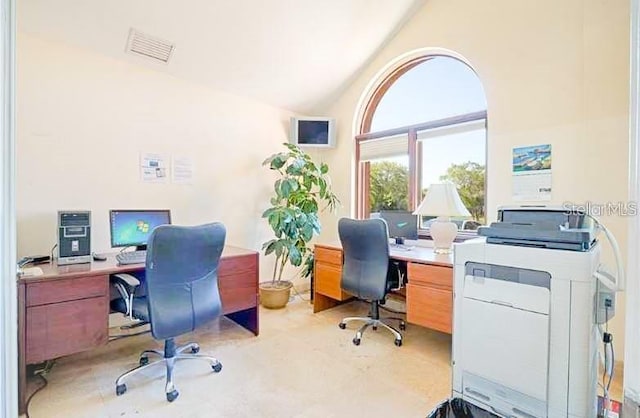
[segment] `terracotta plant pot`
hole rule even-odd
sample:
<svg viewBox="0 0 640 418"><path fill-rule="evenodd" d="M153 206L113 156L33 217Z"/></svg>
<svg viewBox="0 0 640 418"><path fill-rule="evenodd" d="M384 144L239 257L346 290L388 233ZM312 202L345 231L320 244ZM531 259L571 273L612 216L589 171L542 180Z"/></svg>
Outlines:
<svg viewBox="0 0 640 418"><path fill-rule="evenodd" d="M264 282L260 283L259 286L260 302L263 307L270 309L280 309L285 307L289 301L291 289L293 285L292 282L286 281L281 281L280 283Z"/></svg>

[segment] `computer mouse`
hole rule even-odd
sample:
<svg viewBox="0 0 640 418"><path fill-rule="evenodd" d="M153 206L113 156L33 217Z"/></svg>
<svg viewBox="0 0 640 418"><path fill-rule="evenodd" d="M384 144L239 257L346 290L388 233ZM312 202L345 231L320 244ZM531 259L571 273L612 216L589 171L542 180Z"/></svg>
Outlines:
<svg viewBox="0 0 640 418"><path fill-rule="evenodd" d="M107 257L103 255L95 253L92 253L92 257L94 261L106 261L107 259Z"/></svg>

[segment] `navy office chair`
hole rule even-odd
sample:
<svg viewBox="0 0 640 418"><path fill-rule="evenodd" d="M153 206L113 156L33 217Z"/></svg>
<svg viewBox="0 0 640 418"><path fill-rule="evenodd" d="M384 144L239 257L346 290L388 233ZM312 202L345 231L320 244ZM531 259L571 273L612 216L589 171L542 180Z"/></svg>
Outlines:
<svg viewBox="0 0 640 418"><path fill-rule="evenodd" d="M198 354L199 346L193 342L176 348L174 338L194 330L201 325L219 316L222 309L218 286L218 267L225 240L226 232L225 227L220 223L212 223L206 225L189 227L170 225L160 226L154 229L147 243L146 268L146 296L132 298L130 310L137 319L150 322L152 335L155 339L164 340L164 352L153 350L145 350L140 354L139 366L121 375L116 382L116 395L122 395L128 390L124 382L131 375L157 364L166 364L166 385L165 389L167 400L171 402L177 398L179 394L174 385L172 377L175 361L179 359L200 359L209 361L214 372L219 372L223 365L215 358ZM158 355L163 357L160 361L149 363L148 354ZM187 349L191 353L183 353Z"/></svg>
<svg viewBox="0 0 640 418"><path fill-rule="evenodd" d="M347 317L340 322L339 327L345 330L347 322L356 321L365 321L364 325L358 330L353 340L354 345L359 345L364 332L370 325L375 331L379 325L390 331L395 337L395 345L402 346L402 336L398 330L382 321L387 320L400 320L400 330L405 330L405 322L399 318L380 318L379 311L379 305L384 302L386 296L393 286L389 272L389 250L388 231L386 222L381 218L361 220L342 218L338 224L338 230L343 252L343 261L341 281L341 289L361 299L371 302L369 317Z"/></svg>
<svg viewBox="0 0 640 418"><path fill-rule="evenodd" d="M130 324L122 325L120 329L130 329L146 325L148 324L148 312L146 300L146 296L143 294L144 288L141 284L140 278L128 273L120 273L110 275L110 284L117 290L119 297L111 300L110 305L111 311L121 313L130 320ZM118 338L124 335L113 336ZM139 273L138 276L145 275Z"/></svg>

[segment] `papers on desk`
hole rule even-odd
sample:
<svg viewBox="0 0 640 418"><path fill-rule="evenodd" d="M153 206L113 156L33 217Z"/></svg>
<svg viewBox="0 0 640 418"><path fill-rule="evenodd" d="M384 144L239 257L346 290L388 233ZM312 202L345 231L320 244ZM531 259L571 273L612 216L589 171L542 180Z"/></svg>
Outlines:
<svg viewBox="0 0 640 418"><path fill-rule="evenodd" d="M26 268L22 268L19 274L24 277L33 277L40 276L44 274L42 269L39 267L28 267Z"/></svg>

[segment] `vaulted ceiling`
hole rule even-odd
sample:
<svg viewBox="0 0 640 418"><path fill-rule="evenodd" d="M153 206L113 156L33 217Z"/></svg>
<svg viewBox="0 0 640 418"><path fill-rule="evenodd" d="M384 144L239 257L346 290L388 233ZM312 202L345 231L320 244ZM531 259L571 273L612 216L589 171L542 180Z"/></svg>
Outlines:
<svg viewBox="0 0 640 418"><path fill-rule="evenodd" d="M245 96L300 113L309 113L330 103L358 72L426 0L99 0L21 0L17 5L19 31L85 48L101 54L142 65L234 94ZM130 27L176 44L174 52L168 64L156 63L124 51Z"/></svg>

